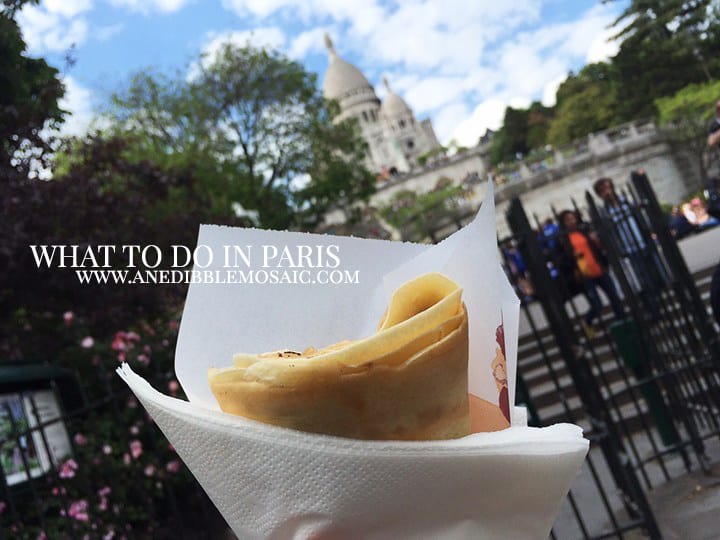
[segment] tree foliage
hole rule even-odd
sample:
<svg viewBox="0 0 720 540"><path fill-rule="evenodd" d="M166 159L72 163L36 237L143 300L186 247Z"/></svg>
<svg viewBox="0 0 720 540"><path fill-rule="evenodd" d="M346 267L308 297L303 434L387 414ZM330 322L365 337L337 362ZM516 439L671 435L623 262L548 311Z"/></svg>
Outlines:
<svg viewBox="0 0 720 540"><path fill-rule="evenodd" d="M58 100L63 96L64 88L58 77L58 71L42 59L28 58L25 53L26 46L17 23L14 18L16 11L26 2L5 0L0 6L0 174L7 180L9 175L24 177L28 174L33 160L41 160L48 149L48 144L42 134L43 128L56 126L63 120L63 112L58 105Z"/></svg>
<svg viewBox="0 0 720 540"><path fill-rule="evenodd" d="M273 51L226 44L215 56L199 59L189 80L185 75L166 77L150 72L139 73L126 90L115 95L109 115L114 133L131 134L139 143L135 149L139 157L151 158L162 164L187 166L201 181L200 187L216 210L230 213L234 202L246 209L258 211L261 226L275 228L312 228L320 222L325 211L333 204L346 205L368 196L372 190L372 177L362 164L366 148L353 121L333 122L339 111L336 103L326 101L319 92L314 76L298 64Z"/></svg>
<svg viewBox="0 0 720 540"><path fill-rule="evenodd" d="M92 138L75 147L76 159L64 176L48 181L32 181L5 185L0 204L0 213L3 217L5 240L0 247L0 335L11 337L17 335L13 328L20 313L62 312L70 307L85 316L97 335L112 331L141 317L165 312L168 306L177 306L184 297L186 287L167 285L162 287L103 284L80 284L72 269L50 268L38 269L29 246L48 244L78 245L81 253L88 247L97 245L154 244L161 248L169 259L171 244L194 245L199 224L210 221L239 225L244 223L212 214L205 198L197 189L197 179L186 172L163 169L149 161L135 162L124 157L127 142L119 139Z"/></svg>
<svg viewBox="0 0 720 540"><path fill-rule="evenodd" d="M616 119L617 101L612 78L613 74L612 67L606 63L597 63L585 66L577 75L571 73L558 89L556 96L557 100L555 112L547 136L547 142L553 145L558 146L566 144L589 133L605 129L611 126Z"/></svg>
<svg viewBox="0 0 720 540"><path fill-rule="evenodd" d="M708 169L713 159L717 159L717 152L707 150L707 139L708 127L714 114L714 106L720 94L720 80L713 83L692 84L687 86L671 96L656 100L656 105L659 112L659 124L665 128L675 142L681 144L693 155L700 170L702 180L706 179Z"/></svg>
<svg viewBox="0 0 720 540"><path fill-rule="evenodd" d="M708 81L720 75L720 60L717 55L720 39L717 3L712 0L632 0L614 23L621 43L619 51L612 61L617 73L615 78L618 101L618 121L627 121L634 118L653 116L657 113L654 101L660 97L672 95L687 84Z"/></svg>
<svg viewBox="0 0 720 540"><path fill-rule="evenodd" d="M689 84L698 84L718 79L720 74L720 4L715 0L630 0L612 26L618 31L615 37L620 43L618 53L606 62L587 65L576 74L570 73L557 91L556 104L546 115L545 137L532 136L517 127L523 125L523 117L531 111L514 109L506 117L504 126L495 136L491 156L494 163L513 160L516 153L524 154L547 143L562 145L593 132L636 119L654 117L658 114L657 99L673 95Z"/></svg>
<svg viewBox="0 0 720 540"><path fill-rule="evenodd" d="M493 135L493 140L490 151L491 161L496 164L502 161L510 161L525 155L533 148L544 145L551 115L551 109L544 106L539 102L533 102L528 109L517 109L510 107L506 109L502 128Z"/></svg>

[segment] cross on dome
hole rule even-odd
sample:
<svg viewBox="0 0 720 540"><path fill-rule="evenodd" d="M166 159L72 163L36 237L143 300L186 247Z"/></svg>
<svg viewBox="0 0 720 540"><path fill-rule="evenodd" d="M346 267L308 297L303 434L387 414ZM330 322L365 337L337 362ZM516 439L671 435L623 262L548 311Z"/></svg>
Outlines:
<svg viewBox="0 0 720 540"><path fill-rule="evenodd" d="M333 55L337 55L332 40L327 32L325 32L324 35L324 39L325 45L328 50L329 54Z"/></svg>

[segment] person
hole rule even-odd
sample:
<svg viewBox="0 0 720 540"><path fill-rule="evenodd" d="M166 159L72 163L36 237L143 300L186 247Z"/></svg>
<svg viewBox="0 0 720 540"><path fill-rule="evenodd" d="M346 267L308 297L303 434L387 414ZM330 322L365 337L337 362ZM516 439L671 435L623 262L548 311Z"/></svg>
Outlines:
<svg viewBox="0 0 720 540"><path fill-rule="evenodd" d="M681 205L681 211L683 216L690 225L695 228L698 226L698 217L693 208L690 202L686 202Z"/></svg>
<svg viewBox="0 0 720 540"><path fill-rule="evenodd" d="M711 216L708 212L707 206L698 198L693 198L690 203L692 211L696 217L697 221L697 225L700 230L716 226L719 222L717 218Z"/></svg>
<svg viewBox="0 0 720 540"><path fill-rule="evenodd" d="M675 204L672 208L668 222L671 233L678 240L684 237L694 231L694 227L689 221L679 207Z"/></svg>
<svg viewBox="0 0 720 540"><path fill-rule="evenodd" d="M576 270L584 285L587 298L590 306L584 317L584 327L590 338L595 332L595 322L600 316L602 309L602 302L598 292L598 288L602 289L609 301L616 319L624 319L624 309L614 282L608 272L606 259L601 249L600 242L595 233L584 228L578 214L571 210L563 210L559 216L560 229L566 234L566 245L563 249L573 257Z"/></svg>
<svg viewBox="0 0 720 540"><path fill-rule="evenodd" d="M517 248L515 241L509 240L502 245L502 252L512 279L511 280L516 287L520 297L523 301L528 302L532 300L534 293L533 287L528 277L528 271L527 266L520 252Z"/></svg>
<svg viewBox="0 0 720 540"><path fill-rule="evenodd" d="M636 205L617 193L612 179L604 177L597 180L593 186L595 193L604 201L604 214L612 226L611 237L621 257L629 261L634 273L635 282L642 290L642 295L653 311L653 315L657 315L658 303L657 296L664 286L670 281L665 267L652 239L642 228L643 220Z"/></svg>
<svg viewBox="0 0 720 540"><path fill-rule="evenodd" d="M555 251L555 245L557 236L561 228L550 218L545 220L545 221L542 227L542 232L546 246L551 251Z"/></svg>

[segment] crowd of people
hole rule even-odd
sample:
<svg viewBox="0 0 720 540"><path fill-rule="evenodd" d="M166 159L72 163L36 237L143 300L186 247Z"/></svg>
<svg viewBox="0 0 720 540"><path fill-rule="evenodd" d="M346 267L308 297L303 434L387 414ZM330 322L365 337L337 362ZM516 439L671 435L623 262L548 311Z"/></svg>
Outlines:
<svg viewBox="0 0 720 540"><path fill-rule="evenodd" d="M604 294L616 320L625 318L625 310L617 285L610 273L606 249L593 227L583 220L580 211L567 209L558 213L554 219L547 219L537 230L538 245L543 255L550 274L557 286L561 297L567 300L583 294L589 306L582 319L583 328L588 336L595 336L603 306L600 291ZM625 264L623 271L630 284L641 297L651 317L660 308L656 304L659 291L668 283L669 277L664 263L637 205L617 191L611 178L601 178L594 183L594 191L602 203L599 207L610 240L617 255ZM506 271L514 285L520 298L527 302L534 298L535 291L527 265L515 240L508 240L501 245Z"/></svg>
<svg viewBox="0 0 720 540"><path fill-rule="evenodd" d="M566 209L560 212L552 219L547 219L537 230L537 240L549 272L564 301L584 293L589 306L583 317L583 328L589 337L594 336L603 305L599 292L603 292L612 309L615 319L624 319L625 309L616 284L610 273L606 251L609 246L604 246L593 226L583 221L579 211ZM599 208L605 239L612 243L613 250L623 266L622 271L629 285L638 295L651 318L658 316L660 291L669 281L668 271L657 247L654 234L649 230L637 205L631 200L617 192L612 179L605 177L597 180L592 187L602 204ZM676 239L720 224L720 176L710 179L703 198L695 197L689 201L673 207L668 218L670 231ZM527 302L534 298L536 292L527 266L515 239L503 242L501 246L505 269L520 298ZM720 153L720 99L715 105L716 115L708 131L707 143L709 151ZM713 309L720 324L720 263L713 278L712 295Z"/></svg>

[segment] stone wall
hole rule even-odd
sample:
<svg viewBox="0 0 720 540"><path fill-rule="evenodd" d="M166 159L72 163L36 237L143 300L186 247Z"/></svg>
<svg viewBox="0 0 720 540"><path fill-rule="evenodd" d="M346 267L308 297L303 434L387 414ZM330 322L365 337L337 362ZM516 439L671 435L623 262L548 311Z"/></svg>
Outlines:
<svg viewBox="0 0 720 540"><path fill-rule="evenodd" d="M650 121L635 121L579 139L566 147L548 150L535 157L502 167L493 173L496 183L497 222L500 238L510 234L505 218L505 212L512 197L519 195L529 216L536 215L540 221L552 216L552 206L558 211L572 206L573 198L581 208L586 208L585 191L592 191L592 184L600 177L614 178L617 187L621 189L629 183L631 171L644 168L661 202L672 203L679 202L700 186L699 172L691 159L669 143L667 137ZM488 173L488 145L483 145L444 159L380 185L370 204L378 208L386 205L395 193L404 189L422 193L432 190L440 178L447 177L459 184L468 174L477 174L482 180ZM484 195L484 181L475 187L468 204L479 206ZM336 211L327 215L329 224L343 219L343 213Z"/></svg>
<svg viewBox="0 0 720 540"><path fill-rule="evenodd" d="M441 178L448 178L459 184L467 175L475 174L483 178L487 172L486 147L482 146L467 150L462 153L430 163L424 167L378 186L378 190L371 200L372 205L378 207L385 206L397 192L407 190L422 193L431 191Z"/></svg>
<svg viewBox="0 0 720 540"><path fill-rule="evenodd" d="M529 216L536 215L540 221L552 216L552 206L558 211L571 207L573 198L581 209L586 208L585 191L593 192L592 185L598 178L605 177L613 178L617 187L622 189L629 183L631 172L641 168L645 170L661 202L674 203L680 201L699 185L698 172L687 158L669 144L663 133L651 122L634 122L603 132L590 135L587 139L574 143L579 150L567 157L563 157L563 149L554 152L552 166L542 168L533 173L529 171L534 163L520 165L519 177L499 186L496 191L496 200L498 211L498 231L501 237L510 233L503 216L511 198L518 195L521 199Z"/></svg>

